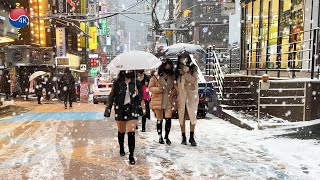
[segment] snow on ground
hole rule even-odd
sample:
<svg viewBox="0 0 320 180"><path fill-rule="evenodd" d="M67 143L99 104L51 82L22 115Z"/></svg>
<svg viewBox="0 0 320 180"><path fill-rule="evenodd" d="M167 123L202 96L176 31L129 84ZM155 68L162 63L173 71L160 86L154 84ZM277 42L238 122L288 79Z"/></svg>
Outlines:
<svg viewBox="0 0 320 180"><path fill-rule="evenodd" d="M320 174L320 158L315 155L320 153L319 142L312 140L300 140L275 137L273 135L281 134L282 132L271 130L259 131L261 130L248 131L232 125L227 122L212 116L210 120L199 120L196 129L196 139L198 147L185 146L180 144L181 138L178 121L174 120L172 129L174 131L170 134L172 146L162 145L159 144L155 129L149 131L138 135L145 139L144 144L146 147L141 153L147 155L147 160L151 167L150 172L152 179L158 179L163 177L168 178L176 177L178 179L182 178L203 179L303 179L317 179ZM187 139L190 134L187 133ZM152 120L151 123L156 124Z"/></svg>

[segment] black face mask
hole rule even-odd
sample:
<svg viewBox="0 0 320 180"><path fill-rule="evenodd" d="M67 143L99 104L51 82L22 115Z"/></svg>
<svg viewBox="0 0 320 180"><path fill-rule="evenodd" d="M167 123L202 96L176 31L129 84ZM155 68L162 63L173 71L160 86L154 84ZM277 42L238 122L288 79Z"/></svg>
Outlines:
<svg viewBox="0 0 320 180"><path fill-rule="evenodd" d="M126 72L125 77L129 79L131 78L134 78L134 73L132 72L128 73L127 74Z"/></svg>
<svg viewBox="0 0 320 180"><path fill-rule="evenodd" d="M171 72L171 69L164 69L164 72L168 74L169 73Z"/></svg>

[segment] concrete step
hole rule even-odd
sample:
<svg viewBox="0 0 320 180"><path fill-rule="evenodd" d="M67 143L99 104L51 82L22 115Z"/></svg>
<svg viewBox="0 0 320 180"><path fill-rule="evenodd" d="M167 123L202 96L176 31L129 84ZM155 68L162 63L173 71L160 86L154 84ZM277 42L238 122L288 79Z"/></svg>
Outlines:
<svg viewBox="0 0 320 180"><path fill-rule="evenodd" d="M239 106L223 105L224 104L220 105L223 109L233 110L237 111L244 110L253 110L257 109L256 105L247 105Z"/></svg>
<svg viewBox="0 0 320 180"><path fill-rule="evenodd" d="M251 92L251 89L247 86L239 86L235 87L224 87L224 93L240 93L247 92Z"/></svg>
<svg viewBox="0 0 320 180"><path fill-rule="evenodd" d="M221 103L222 105L237 106L242 106L255 105L255 100L253 99L223 99L222 101L221 99Z"/></svg>
<svg viewBox="0 0 320 180"><path fill-rule="evenodd" d="M223 97L227 99L250 99L251 97L251 92L242 92L240 93L224 93Z"/></svg>

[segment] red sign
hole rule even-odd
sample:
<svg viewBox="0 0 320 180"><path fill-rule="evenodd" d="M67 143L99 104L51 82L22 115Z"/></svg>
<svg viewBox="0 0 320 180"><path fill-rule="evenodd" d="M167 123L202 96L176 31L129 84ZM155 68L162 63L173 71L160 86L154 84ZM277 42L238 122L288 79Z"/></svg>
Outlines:
<svg viewBox="0 0 320 180"><path fill-rule="evenodd" d="M75 3L71 0L67 0L67 1L70 6L75 7Z"/></svg>
<svg viewBox="0 0 320 180"><path fill-rule="evenodd" d="M100 57L100 61L101 65L107 65L107 56L105 54L101 54Z"/></svg>
<svg viewBox="0 0 320 180"><path fill-rule="evenodd" d="M90 59L88 63L89 67L95 67L99 66L99 61L96 59Z"/></svg>

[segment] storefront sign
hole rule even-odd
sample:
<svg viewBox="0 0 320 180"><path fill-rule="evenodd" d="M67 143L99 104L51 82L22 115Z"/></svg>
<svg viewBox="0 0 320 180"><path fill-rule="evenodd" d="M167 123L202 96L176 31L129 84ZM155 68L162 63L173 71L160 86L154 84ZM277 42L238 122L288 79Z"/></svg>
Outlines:
<svg viewBox="0 0 320 180"><path fill-rule="evenodd" d="M56 57L56 65L59 66L69 66L70 62L70 58L68 57Z"/></svg>
<svg viewBox="0 0 320 180"><path fill-rule="evenodd" d="M89 15L94 15L98 13L97 10L96 3L89 3L88 6L88 11Z"/></svg>
<svg viewBox="0 0 320 180"><path fill-rule="evenodd" d="M107 65L107 55L105 54L101 54L100 57L100 64L103 65Z"/></svg>
<svg viewBox="0 0 320 180"><path fill-rule="evenodd" d="M85 0L81 0L80 3L80 7L81 5L80 9L80 13L82 14L86 14L86 10L87 6L85 5L87 5L87 1Z"/></svg>
<svg viewBox="0 0 320 180"><path fill-rule="evenodd" d="M98 69L94 67L90 69L90 76L95 77L97 76L98 70Z"/></svg>
<svg viewBox="0 0 320 180"><path fill-rule="evenodd" d="M56 30L56 53L57 57L62 57L66 55L66 48L65 31L65 27L57 27Z"/></svg>
<svg viewBox="0 0 320 180"><path fill-rule="evenodd" d="M87 68L86 64L81 64L80 66L80 70L83 71L85 71Z"/></svg>
<svg viewBox="0 0 320 180"><path fill-rule="evenodd" d="M235 10L235 2L225 2L224 4L223 2L222 9L222 13L221 11L222 15L226 16L233 15L234 15L236 11Z"/></svg>
<svg viewBox="0 0 320 180"><path fill-rule="evenodd" d="M92 50L96 50L98 45L97 42L97 27L89 27L89 34L91 37L89 40L89 49Z"/></svg>
<svg viewBox="0 0 320 180"><path fill-rule="evenodd" d="M86 47L86 43L85 36L81 36L80 39L80 46L81 48L85 48ZM86 32L86 24L82 22L80 24L80 29L84 32Z"/></svg>
<svg viewBox="0 0 320 180"><path fill-rule="evenodd" d="M56 5L57 9L56 7L57 13L65 13L66 9L66 0L56 0Z"/></svg>
<svg viewBox="0 0 320 180"><path fill-rule="evenodd" d="M100 35L108 35L108 23L107 18L103 18L105 19L100 19Z"/></svg>

